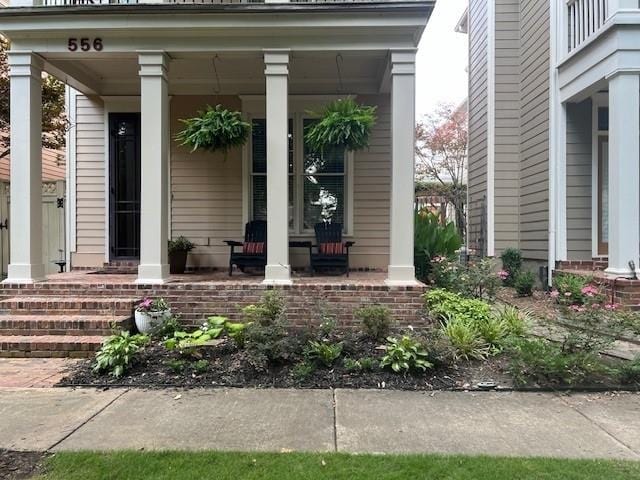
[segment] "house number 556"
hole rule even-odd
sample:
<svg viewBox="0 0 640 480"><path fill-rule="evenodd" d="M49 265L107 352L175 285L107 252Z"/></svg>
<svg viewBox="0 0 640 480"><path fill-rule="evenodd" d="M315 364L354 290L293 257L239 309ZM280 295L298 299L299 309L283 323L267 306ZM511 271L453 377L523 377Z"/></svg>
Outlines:
<svg viewBox="0 0 640 480"><path fill-rule="evenodd" d="M89 39L91 38L68 38L68 51L74 52L80 50L85 52L92 50L99 51L103 50L103 44L101 38Z"/></svg>

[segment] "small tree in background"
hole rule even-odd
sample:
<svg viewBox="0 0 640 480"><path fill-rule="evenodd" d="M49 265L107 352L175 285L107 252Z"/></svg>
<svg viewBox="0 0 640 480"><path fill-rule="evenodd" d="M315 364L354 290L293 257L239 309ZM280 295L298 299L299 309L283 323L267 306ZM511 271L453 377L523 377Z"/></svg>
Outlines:
<svg viewBox="0 0 640 480"><path fill-rule="evenodd" d="M67 119L65 113L65 85L54 77L47 75L42 78L42 101L43 105L42 116L42 139L43 147L54 149L59 149L65 146L65 135L67 128ZM0 159L10 154L10 89L9 68L7 54L9 43L4 37L0 36Z"/></svg>
<svg viewBox="0 0 640 480"><path fill-rule="evenodd" d="M466 227L465 211L466 195L466 178L468 133L466 109L449 104L441 104L433 114L426 116L416 127L416 154L417 158L416 173L420 179L432 179L444 186L447 200L453 205L455 212L455 222L459 233L463 237Z"/></svg>

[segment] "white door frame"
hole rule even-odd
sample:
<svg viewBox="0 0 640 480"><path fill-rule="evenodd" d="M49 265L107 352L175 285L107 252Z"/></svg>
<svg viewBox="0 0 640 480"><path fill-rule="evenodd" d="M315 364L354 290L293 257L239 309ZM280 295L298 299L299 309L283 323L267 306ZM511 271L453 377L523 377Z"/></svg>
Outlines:
<svg viewBox="0 0 640 480"><path fill-rule="evenodd" d="M605 259L609 257L599 253L599 239L600 211L598 203L599 193L599 138L602 136L608 136L609 131L598 131L598 107L608 107L608 92L599 92L592 96L592 128L591 132L592 146L592 168L591 193L592 245L592 258Z"/></svg>

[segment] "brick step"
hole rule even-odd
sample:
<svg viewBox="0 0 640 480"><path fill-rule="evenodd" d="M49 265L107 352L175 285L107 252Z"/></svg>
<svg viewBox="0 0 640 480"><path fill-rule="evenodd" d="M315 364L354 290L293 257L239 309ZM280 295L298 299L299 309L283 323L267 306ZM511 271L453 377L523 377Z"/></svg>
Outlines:
<svg viewBox="0 0 640 480"><path fill-rule="evenodd" d="M93 356L95 352L99 349L105 337L101 336L78 336L56 335L39 335L35 336L27 335L2 335L0 338L0 357L61 357L88 358Z"/></svg>
<svg viewBox="0 0 640 480"><path fill-rule="evenodd" d="M86 297L53 297L19 296L0 301L0 313L15 315L39 315L48 314L71 315L79 314L90 315L131 315L138 298Z"/></svg>
<svg viewBox="0 0 640 480"><path fill-rule="evenodd" d="M133 323L131 315L116 316L104 315L40 315L25 314L21 315L0 315L0 335L68 335L72 336L83 335L102 335L109 336L113 330L131 330Z"/></svg>

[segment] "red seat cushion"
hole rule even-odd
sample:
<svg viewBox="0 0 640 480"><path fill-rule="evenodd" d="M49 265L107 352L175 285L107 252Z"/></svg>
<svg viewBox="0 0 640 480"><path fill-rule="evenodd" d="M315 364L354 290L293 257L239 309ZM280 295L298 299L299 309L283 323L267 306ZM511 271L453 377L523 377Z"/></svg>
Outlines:
<svg viewBox="0 0 640 480"><path fill-rule="evenodd" d="M248 254L256 255L259 254L263 254L264 252L265 243L263 242L245 242L243 245L243 253Z"/></svg>
<svg viewBox="0 0 640 480"><path fill-rule="evenodd" d="M339 255L346 254L346 250L345 246L343 242L335 242L331 243L323 243L319 245L319 253L326 255Z"/></svg>

